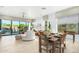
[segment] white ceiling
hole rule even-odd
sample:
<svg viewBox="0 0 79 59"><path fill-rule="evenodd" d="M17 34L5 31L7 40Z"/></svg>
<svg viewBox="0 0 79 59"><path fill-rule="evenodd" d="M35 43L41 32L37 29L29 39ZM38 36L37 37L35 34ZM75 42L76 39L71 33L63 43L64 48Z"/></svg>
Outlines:
<svg viewBox="0 0 79 59"><path fill-rule="evenodd" d="M0 6L0 13L1 15L5 15L17 17L22 17L23 13L24 13L24 17L27 18L34 18L38 17L52 13L54 13L67 8L72 7L70 6ZM40 9L42 8L47 8L44 10Z"/></svg>
<svg viewBox="0 0 79 59"><path fill-rule="evenodd" d="M70 8L57 12L56 11L56 16L59 18L65 17L73 15L79 14L79 6L75 6Z"/></svg>

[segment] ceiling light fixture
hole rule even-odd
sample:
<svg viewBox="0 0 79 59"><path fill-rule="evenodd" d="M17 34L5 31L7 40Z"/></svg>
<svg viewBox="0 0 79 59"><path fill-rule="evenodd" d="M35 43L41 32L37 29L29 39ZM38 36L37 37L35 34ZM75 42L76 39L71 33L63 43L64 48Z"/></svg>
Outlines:
<svg viewBox="0 0 79 59"><path fill-rule="evenodd" d="M44 7L40 9L44 10L47 8Z"/></svg>

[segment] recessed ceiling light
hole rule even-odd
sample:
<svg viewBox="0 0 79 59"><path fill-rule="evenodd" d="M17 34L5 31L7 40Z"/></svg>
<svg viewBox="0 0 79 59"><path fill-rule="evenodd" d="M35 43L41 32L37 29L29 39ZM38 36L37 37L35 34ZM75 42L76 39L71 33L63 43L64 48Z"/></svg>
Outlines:
<svg viewBox="0 0 79 59"><path fill-rule="evenodd" d="M40 9L44 10L47 8L44 7Z"/></svg>

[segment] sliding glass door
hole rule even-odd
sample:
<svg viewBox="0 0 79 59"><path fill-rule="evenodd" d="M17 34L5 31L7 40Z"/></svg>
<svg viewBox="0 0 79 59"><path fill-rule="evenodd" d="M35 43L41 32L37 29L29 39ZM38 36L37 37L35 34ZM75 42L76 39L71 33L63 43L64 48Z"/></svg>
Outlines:
<svg viewBox="0 0 79 59"><path fill-rule="evenodd" d="M12 34L19 34L19 21L12 21Z"/></svg>
<svg viewBox="0 0 79 59"><path fill-rule="evenodd" d="M28 30L29 24L28 22L20 21L8 20L0 20L0 31L1 35L11 35L22 34Z"/></svg>
<svg viewBox="0 0 79 59"><path fill-rule="evenodd" d="M73 15L62 17L58 20L58 26L59 30L58 28L59 32L66 31L64 30L68 31L72 31L78 33L79 33L79 24L78 26L79 22L79 14L75 14ZM64 29L63 30L63 28L64 28Z"/></svg>
<svg viewBox="0 0 79 59"><path fill-rule="evenodd" d="M74 23L70 24L62 24L58 25L58 30L59 32L68 31L72 31L78 33L78 28L77 24L72 24Z"/></svg>
<svg viewBox="0 0 79 59"><path fill-rule="evenodd" d="M68 30L66 28L66 24L59 24L58 27L58 32L62 32Z"/></svg>
<svg viewBox="0 0 79 59"><path fill-rule="evenodd" d="M19 30L21 34L27 31L28 27L28 23L20 21Z"/></svg>
<svg viewBox="0 0 79 59"><path fill-rule="evenodd" d="M1 29L1 34L4 35L10 35L11 33L11 20L1 20L1 26L2 24Z"/></svg>

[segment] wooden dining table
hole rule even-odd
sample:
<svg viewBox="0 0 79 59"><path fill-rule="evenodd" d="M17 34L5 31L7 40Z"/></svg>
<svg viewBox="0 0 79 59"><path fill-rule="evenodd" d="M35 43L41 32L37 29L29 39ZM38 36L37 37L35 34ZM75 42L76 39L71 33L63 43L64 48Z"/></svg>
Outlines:
<svg viewBox="0 0 79 59"><path fill-rule="evenodd" d="M61 35L57 33L52 33L50 34L45 34L46 38L49 42L50 45L51 43L52 50L51 50L53 54L55 51L55 44L59 38L61 41ZM41 50L41 39L40 41L41 38L39 34L38 37L39 35L39 52L43 52ZM60 51L61 53L61 48Z"/></svg>
<svg viewBox="0 0 79 59"><path fill-rule="evenodd" d="M65 31L66 35L68 34L73 36L73 44L75 41L75 36L77 33L73 31Z"/></svg>

